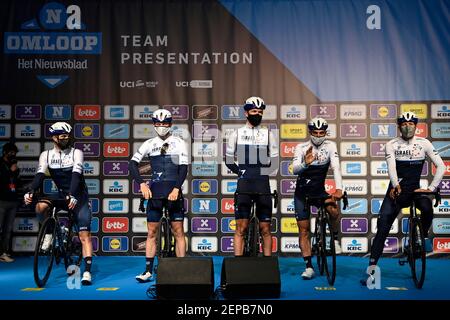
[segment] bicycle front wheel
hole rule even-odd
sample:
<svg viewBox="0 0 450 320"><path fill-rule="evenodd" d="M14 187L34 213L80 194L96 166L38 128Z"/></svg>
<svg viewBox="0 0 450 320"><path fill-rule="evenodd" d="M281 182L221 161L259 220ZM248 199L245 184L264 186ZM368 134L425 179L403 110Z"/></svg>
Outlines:
<svg viewBox="0 0 450 320"><path fill-rule="evenodd" d="M35 249L34 256L33 270L35 283L39 287L43 287L47 282L51 272L55 255L55 249L56 251L55 245L57 240L56 237L56 228L57 222L54 217L48 217L43 223L39 232Z"/></svg>
<svg viewBox="0 0 450 320"><path fill-rule="evenodd" d="M413 218L411 221L409 234L410 232L409 260L413 279L415 284L417 288L421 289L425 279L426 263L425 240L421 223L419 219Z"/></svg>
<svg viewBox="0 0 450 320"><path fill-rule="evenodd" d="M323 263L328 282L332 287L335 281L336 273L336 256L335 247L334 236L328 217L327 217L322 220L322 248L321 246L322 251L322 255ZM327 230L329 230L329 234L327 236Z"/></svg>

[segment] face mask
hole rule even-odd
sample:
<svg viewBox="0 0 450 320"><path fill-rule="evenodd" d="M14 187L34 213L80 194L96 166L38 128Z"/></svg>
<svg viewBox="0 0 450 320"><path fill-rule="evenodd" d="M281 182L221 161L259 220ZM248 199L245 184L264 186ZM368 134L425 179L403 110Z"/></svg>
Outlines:
<svg viewBox="0 0 450 320"><path fill-rule="evenodd" d="M169 132L171 128L169 127L154 127L156 132L157 132L158 135L162 137L167 135Z"/></svg>
<svg viewBox="0 0 450 320"><path fill-rule="evenodd" d="M262 119L262 115L257 114L253 115L251 115L249 114L247 118L247 119L251 125L256 127L257 126L261 123Z"/></svg>
<svg viewBox="0 0 450 320"><path fill-rule="evenodd" d="M410 139L415 135L416 127L414 126L415 127L407 126L403 126L405 127L401 127L400 130L402 134L402 138L403 137L406 139Z"/></svg>
<svg viewBox="0 0 450 320"><path fill-rule="evenodd" d="M319 137L311 136L311 140L314 145L319 146L324 142L326 138L325 136L323 137Z"/></svg>
<svg viewBox="0 0 450 320"><path fill-rule="evenodd" d="M57 144L60 149L63 150L64 150L70 147L71 143L70 137L69 139L58 139L58 140Z"/></svg>
<svg viewBox="0 0 450 320"><path fill-rule="evenodd" d="M9 164L13 164L17 163L17 159L15 155L10 155L12 154L6 156L6 160Z"/></svg>

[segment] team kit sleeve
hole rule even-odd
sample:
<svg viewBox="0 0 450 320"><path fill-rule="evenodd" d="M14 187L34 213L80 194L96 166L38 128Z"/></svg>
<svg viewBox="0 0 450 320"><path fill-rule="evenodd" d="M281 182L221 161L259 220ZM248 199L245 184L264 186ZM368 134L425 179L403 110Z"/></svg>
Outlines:
<svg viewBox="0 0 450 320"><path fill-rule="evenodd" d="M43 181L48 168L47 158L48 154L49 151L43 151L40 155L39 160L38 169L36 174L30 186L31 191L33 191L39 188Z"/></svg>
<svg viewBox="0 0 450 320"><path fill-rule="evenodd" d="M396 168L396 163L394 150L391 141L386 144L385 152L385 156L388 168L388 172L389 178L391 183L394 188L399 185L398 176Z"/></svg>
<svg viewBox="0 0 450 320"><path fill-rule="evenodd" d="M132 176L135 181L139 184L143 183L144 181L140 175L138 166L139 164L142 160L149 152L150 144L149 140L147 140L141 145L135 154L134 154L129 163L129 169Z"/></svg>
<svg viewBox="0 0 450 320"><path fill-rule="evenodd" d="M336 185L336 189L338 189L343 190L343 186L342 179L340 164L339 156L336 143L332 142L330 145L330 163L331 167L333 170L334 178Z"/></svg>
<svg viewBox="0 0 450 320"><path fill-rule="evenodd" d="M187 176L189 160L187 143L183 140L180 139L180 146L179 151L180 149L179 157L178 174L177 181L175 187L179 189L181 189L181 187L185 180Z"/></svg>
<svg viewBox="0 0 450 320"><path fill-rule="evenodd" d="M237 131L233 131L231 135L228 137L227 141L225 159L225 163L228 169L232 171L234 173L238 175L239 175L239 168L235 161L235 157L237 140Z"/></svg>
<svg viewBox="0 0 450 320"><path fill-rule="evenodd" d="M74 149L74 161L73 165L71 181L70 188L70 194L72 195L76 195L80 191L80 187L82 179L83 171L83 167L84 155L82 151L78 149Z"/></svg>
<svg viewBox="0 0 450 320"><path fill-rule="evenodd" d="M298 144L295 148L293 162L292 161L293 167L293 171L294 175L298 175L302 173L307 167L307 166L304 162L304 154L302 150L302 144Z"/></svg>
<svg viewBox="0 0 450 320"><path fill-rule="evenodd" d="M445 173L446 169L446 167L442 159L438 153L434 148L430 141L426 140L425 149L426 153L436 167L436 172L433 179L431 183L428 187L429 190L434 191L439 185Z"/></svg>

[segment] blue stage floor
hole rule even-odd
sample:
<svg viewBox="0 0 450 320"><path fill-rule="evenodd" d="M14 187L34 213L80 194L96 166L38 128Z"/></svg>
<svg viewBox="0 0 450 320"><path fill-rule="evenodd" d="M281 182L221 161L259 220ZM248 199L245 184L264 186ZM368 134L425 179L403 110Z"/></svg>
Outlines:
<svg viewBox="0 0 450 320"><path fill-rule="evenodd" d="M428 259L426 280L423 289L419 290L414 287L408 266L399 267L397 258L385 258L381 260L380 265L382 273L381 290L370 290L360 285L359 281L367 265L367 259L358 257L338 257L338 272L335 284L335 290L324 290L328 285L325 277L319 276L309 281L301 280L300 273L305 266L301 258L279 258L282 283L282 300L371 300L376 299L399 300L417 299L422 300L450 300L450 259ZM0 300L74 300L149 300L146 294L146 289L155 282L148 284L140 284L133 278L144 269L144 257L94 257L93 273L94 281L92 286L71 290L67 289L66 282L67 278L62 265L54 267L46 288L41 291L34 291L35 286L32 270L33 257L20 257L13 263L0 263ZM215 278L216 286L219 286L221 266L223 257L214 257Z"/></svg>

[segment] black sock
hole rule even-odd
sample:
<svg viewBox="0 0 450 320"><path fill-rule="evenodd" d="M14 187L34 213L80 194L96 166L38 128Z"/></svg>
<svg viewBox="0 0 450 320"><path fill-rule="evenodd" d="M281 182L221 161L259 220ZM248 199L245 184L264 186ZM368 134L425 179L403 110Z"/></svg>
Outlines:
<svg viewBox="0 0 450 320"><path fill-rule="evenodd" d="M150 258L146 257L146 270L144 271L152 273L154 261L154 258Z"/></svg>
<svg viewBox="0 0 450 320"><path fill-rule="evenodd" d="M309 256L307 257L303 257L303 258L306 263L306 268L313 268L312 261L311 262L312 258L313 257Z"/></svg>
<svg viewBox="0 0 450 320"><path fill-rule="evenodd" d="M86 257L84 258L85 262L85 273L86 271L89 272L91 271L92 261L92 257Z"/></svg>

